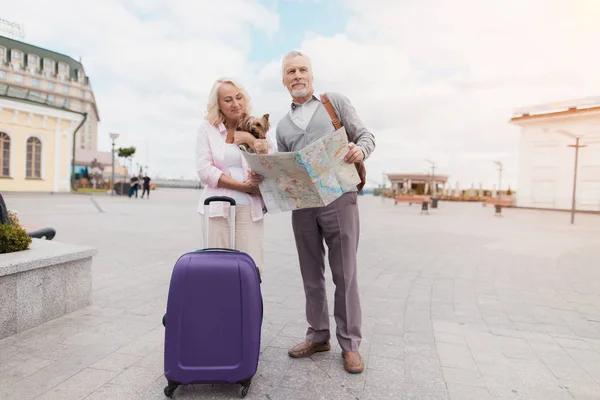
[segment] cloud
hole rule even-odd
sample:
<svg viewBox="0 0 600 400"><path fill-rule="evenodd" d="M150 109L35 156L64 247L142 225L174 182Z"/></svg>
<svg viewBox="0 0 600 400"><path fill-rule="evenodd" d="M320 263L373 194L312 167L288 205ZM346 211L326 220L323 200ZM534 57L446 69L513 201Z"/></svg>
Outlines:
<svg viewBox="0 0 600 400"><path fill-rule="evenodd" d="M150 172L161 172L167 176L195 178L194 154L195 132L204 115L207 95L215 79L224 75L240 78L244 81L251 81L256 74L247 61L253 45L251 38L253 31L269 38L279 29L279 16L255 0L229 0L226 7L211 0L186 1L182 0L159 1L155 0L107 0L93 4L72 0L60 0L49 2L38 0L27 0L10 5L9 9L3 9L3 18L24 24L27 42L63 53L77 59L81 56L86 72L90 77L100 112L99 148L109 150L108 132L121 132L117 146L134 146L138 147L137 161L146 164L145 148L148 141Z"/></svg>
<svg viewBox="0 0 600 400"><path fill-rule="evenodd" d="M439 162L437 172L451 175L450 181L458 180L467 186L481 182L490 187L497 182L497 170L492 161L498 158L504 160L506 176L502 180L515 188L517 181L517 170L519 129L508 123L514 109L520 106L597 95L600 91L600 54L591 50L600 34L600 5L594 0L548 0L485 2L474 0L374 1L346 0L353 15L343 32L331 37L309 34L300 47L312 57L318 90L337 90L343 92L352 100L363 119L376 134L378 147L367 164L369 175L380 181L381 172L427 172L429 167L424 158Z"/></svg>
<svg viewBox="0 0 600 400"><path fill-rule="evenodd" d="M516 187L519 129L507 123L515 107L596 95L600 92L600 53L594 51L596 38L600 36L600 7L596 0L545 0L486 2L475 0L423 0L419 1L359 0L336 0L336 7L346 7L351 16L343 30L330 36L308 31L297 47L310 55L314 65L316 92L341 91L353 102L362 119L376 134L377 148L366 164L372 184L382 182L382 172L430 172L426 158L436 162L436 173L449 174L452 187L457 180L466 187L481 182L488 188L497 182L496 158L504 162L503 182ZM270 113L274 125L287 112L291 99L281 83L280 54L262 62L250 61L258 32L267 44L272 38L291 33L272 9L284 9L287 0L232 0L222 4L211 1L108 0L91 4L70 0L45 1L23 0L4 10L3 18L25 23L28 42L81 58L93 84L101 115L100 148L109 149L108 132L120 132L119 146L137 145L140 159L145 163L145 142L149 142L151 173L195 178L193 146L196 128L203 118L207 94L216 77L231 76L239 79L249 89L256 114ZM315 11L325 3L315 2Z"/></svg>

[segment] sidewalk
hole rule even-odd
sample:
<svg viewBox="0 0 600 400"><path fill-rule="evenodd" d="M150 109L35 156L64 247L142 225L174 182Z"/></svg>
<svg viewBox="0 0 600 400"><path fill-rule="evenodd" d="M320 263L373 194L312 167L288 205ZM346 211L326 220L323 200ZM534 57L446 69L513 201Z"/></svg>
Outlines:
<svg viewBox="0 0 600 400"><path fill-rule="evenodd" d="M361 348L367 367L363 375L346 374L335 338L335 321L331 316L332 351L297 360L287 357L287 349L301 340L306 329L304 314L304 295L296 257L289 213L268 215L265 226L266 248L263 283L264 321L259 370L246 399L294 400L299 399L436 399L599 399L600 389L600 216L577 215L576 226L569 225L569 214L505 209L502 217L495 217L493 208L472 204L442 202L427 215L420 215L420 208L360 195L361 241L359 256L359 282L363 312L363 343ZM163 352L164 329L162 325L171 270L180 253L202 247L200 220L196 212L199 190L161 189L152 192L150 200L107 196L34 196L3 194L8 207L17 210L23 224L54 227L57 231L56 241L90 245L100 250L93 265L93 306L0 341L0 399L164 399ZM238 396L238 386L209 386L179 387L174 396L179 399L230 399ZM333 284L328 270L330 310L333 314Z"/></svg>

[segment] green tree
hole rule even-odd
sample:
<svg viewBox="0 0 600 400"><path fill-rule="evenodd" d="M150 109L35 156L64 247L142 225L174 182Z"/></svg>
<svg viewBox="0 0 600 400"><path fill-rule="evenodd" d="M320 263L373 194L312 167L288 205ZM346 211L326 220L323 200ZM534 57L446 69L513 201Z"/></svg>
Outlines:
<svg viewBox="0 0 600 400"><path fill-rule="evenodd" d="M132 158L136 151L136 148L133 146L129 147L117 148L118 156L118 157L122 158L127 161L128 160L130 165L132 161ZM131 171L131 164L130 167L128 170Z"/></svg>

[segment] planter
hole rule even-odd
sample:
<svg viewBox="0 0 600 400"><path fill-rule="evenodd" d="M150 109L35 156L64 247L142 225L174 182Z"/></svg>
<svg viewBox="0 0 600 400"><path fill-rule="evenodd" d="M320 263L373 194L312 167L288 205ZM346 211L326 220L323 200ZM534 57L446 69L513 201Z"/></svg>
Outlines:
<svg viewBox="0 0 600 400"><path fill-rule="evenodd" d="M0 339L10 336L90 305L92 289L92 259L97 251L90 247L77 246L54 241L33 239L29 249L22 251L0 255Z"/></svg>

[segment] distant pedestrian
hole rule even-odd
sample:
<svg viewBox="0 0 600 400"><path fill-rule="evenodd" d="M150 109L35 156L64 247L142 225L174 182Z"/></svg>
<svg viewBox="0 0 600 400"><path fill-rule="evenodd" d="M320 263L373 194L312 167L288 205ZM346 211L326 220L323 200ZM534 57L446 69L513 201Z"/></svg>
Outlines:
<svg viewBox="0 0 600 400"><path fill-rule="evenodd" d="M143 178L143 192L141 196L141 198L144 198L144 194L148 193L147 194L147 198L149 199L150 191L150 187L151 177L150 179L146 173L145 176Z"/></svg>
<svg viewBox="0 0 600 400"><path fill-rule="evenodd" d="M131 198L135 191L135 196L137 199L138 195L139 183L139 179L138 177L134 175L130 180L130 185L129 198Z"/></svg>

